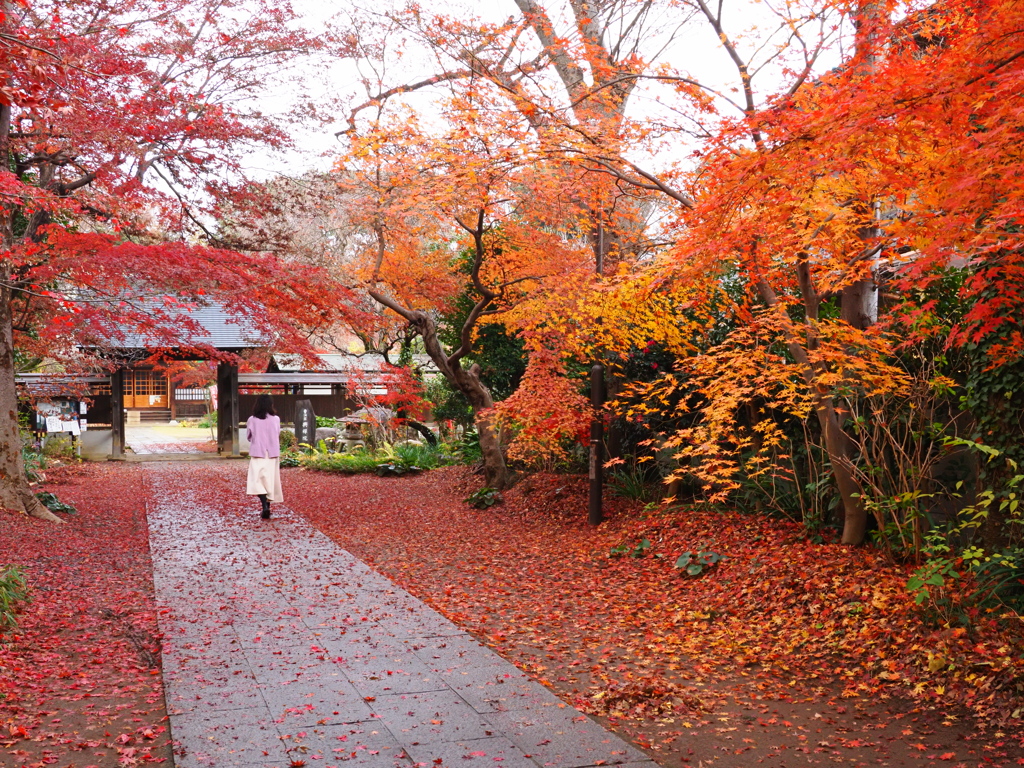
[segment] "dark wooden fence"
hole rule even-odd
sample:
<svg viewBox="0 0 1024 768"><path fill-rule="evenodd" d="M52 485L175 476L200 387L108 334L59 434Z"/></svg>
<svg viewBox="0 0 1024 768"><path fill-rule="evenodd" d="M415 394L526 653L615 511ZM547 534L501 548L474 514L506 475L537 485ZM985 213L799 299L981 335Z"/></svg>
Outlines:
<svg viewBox="0 0 1024 768"><path fill-rule="evenodd" d="M276 409L283 423L289 424L294 423L295 402L302 399L310 400L315 414L319 416L338 418L362 407L361 403L343 394L288 394L272 393ZM90 426L111 426L111 396L107 394L93 394L86 417ZM201 401L187 402L176 401L175 418L199 418L206 414L206 403ZM240 418L243 423L252 412L258 394L244 393L240 395Z"/></svg>
<svg viewBox="0 0 1024 768"><path fill-rule="evenodd" d="M290 394L272 393L275 408L283 423L293 424L295 416L295 405L298 400L310 400L315 416L338 418L362 407L359 402L343 394ZM239 393L240 402L239 411L241 421L244 421L251 415L258 393Z"/></svg>
<svg viewBox="0 0 1024 768"><path fill-rule="evenodd" d="M191 388L173 387L171 405L173 419L198 419L206 415L209 407L209 398L207 390L203 388Z"/></svg>

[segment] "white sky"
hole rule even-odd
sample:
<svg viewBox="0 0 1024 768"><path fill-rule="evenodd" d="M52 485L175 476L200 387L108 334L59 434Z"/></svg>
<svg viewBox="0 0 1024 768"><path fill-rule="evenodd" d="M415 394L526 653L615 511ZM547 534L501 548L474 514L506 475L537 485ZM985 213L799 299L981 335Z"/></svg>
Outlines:
<svg viewBox="0 0 1024 768"><path fill-rule="evenodd" d="M708 23L700 17L687 25L661 57L677 69L698 75L701 80L725 91L734 91L739 82L736 69ZM248 158L246 165L254 176L265 178L278 174L296 176L311 168L325 170L331 166L330 156L341 148L333 134L341 125L332 128L308 124L294 131L298 150L275 156L258 153ZM316 104L328 104L337 99L365 97L358 70L353 61L336 61L328 64L322 62L305 69L307 88ZM741 47L750 50L755 37L761 37L758 26L763 30L773 28L771 6L763 0L724 0L724 24L728 34L738 40ZM487 21L499 21L520 13L512 0L463 0L454 3L441 0L422 0L421 5L428 11L435 8L457 18L480 17ZM631 97L632 114L671 121L675 115L664 105L671 102L668 89L657 86L638 88ZM345 16L349 2L325 4L316 0L293 0L295 6L313 29L319 28L334 14ZM395 70L395 82L418 79L437 68L425 55L420 61L407 56ZM288 113L294 98L293 90L279 90L260 106L281 113ZM754 79L755 88L765 97L781 79L781 74L768 68ZM410 99L416 106L429 110L430 92L422 92ZM820 72L836 65L839 53L834 53L816 68ZM384 0L372 6L378 10L392 0Z"/></svg>

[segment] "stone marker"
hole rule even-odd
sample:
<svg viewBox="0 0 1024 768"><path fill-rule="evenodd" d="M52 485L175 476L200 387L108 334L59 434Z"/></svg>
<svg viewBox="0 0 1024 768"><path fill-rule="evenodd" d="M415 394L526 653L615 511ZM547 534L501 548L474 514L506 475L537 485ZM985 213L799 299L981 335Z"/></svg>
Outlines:
<svg viewBox="0 0 1024 768"><path fill-rule="evenodd" d="M306 399L296 401L295 409L295 431L298 443L313 446L315 445L316 429L316 420L311 401Z"/></svg>

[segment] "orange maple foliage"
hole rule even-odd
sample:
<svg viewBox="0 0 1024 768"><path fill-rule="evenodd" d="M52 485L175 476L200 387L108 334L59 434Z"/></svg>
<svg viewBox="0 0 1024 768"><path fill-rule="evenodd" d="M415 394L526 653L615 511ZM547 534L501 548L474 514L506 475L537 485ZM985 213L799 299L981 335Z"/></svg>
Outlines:
<svg viewBox="0 0 1024 768"><path fill-rule="evenodd" d="M716 497L734 487L739 472L793 478L782 427L804 432L808 451L819 454L840 499L847 544L864 541L869 515L859 432L851 415L871 398L906 403L919 384L942 390L950 378L922 379L900 360L916 311L916 295L950 266L965 269L964 316L948 335L952 345L985 341L996 365L1019 355L1020 264L1019 117L1015 94L1021 87L1021 10L1016 3L967 0L925 6L887 2L815 2L789 7L780 27L794 31L789 45L756 47L751 55L724 27L722 11L697 0L693 8L714 33L737 69L738 99L670 66L645 62L636 47L619 60L611 56L575 4L568 34L560 37L541 3L523 4L524 16L496 26L416 13L393 21L412 30L449 69L432 80L382 92L352 113L353 126L368 106L383 110L396 95L442 83L451 96L437 109L447 127L435 136L396 127L392 144L431 143L422 158L485 153L489 170L465 158L459 200L474 200L473 183L512 165L513 143L537 181L515 180L552 211L544 217L513 204L500 226L524 245L531 227L541 239L557 231L571 256L563 270L540 268L545 284L523 282L503 321L550 361L534 365L529 385L504 411L537 425L552 417L554 402L564 402L569 423L572 397L543 402L540 371L559 377L566 360L619 359L638 343L658 339L682 362L661 403L688 426L668 442ZM675 127L625 110L635 84L648 80L671 86L682 122ZM684 136L699 164L650 170L636 159ZM530 258L553 267L549 252L521 246L519 264L501 270L501 277L525 278ZM755 88L760 49L779 77L767 99ZM840 62L831 72L818 68L826 53ZM587 248L595 255L596 271L582 260ZM806 37L812 21L821 23L817 38ZM543 194L541 179L562 194ZM663 215L655 226L647 216L654 209ZM674 398L682 386L694 396Z"/></svg>

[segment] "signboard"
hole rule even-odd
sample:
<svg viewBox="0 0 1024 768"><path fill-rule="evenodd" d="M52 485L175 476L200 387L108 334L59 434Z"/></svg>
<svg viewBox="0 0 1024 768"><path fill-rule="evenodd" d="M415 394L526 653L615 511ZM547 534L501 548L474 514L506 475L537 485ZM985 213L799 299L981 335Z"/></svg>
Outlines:
<svg viewBox="0 0 1024 768"><path fill-rule="evenodd" d="M86 412L86 404L77 400L62 399L43 403L38 403L36 407L36 431L51 433L70 433L75 436L79 436L84 427L81 422L86 421L80 417Z"/></svg>

